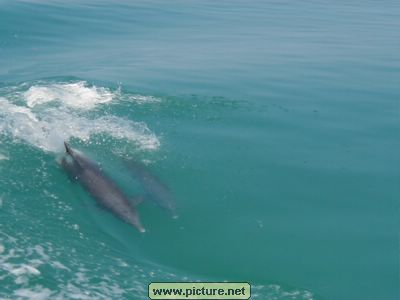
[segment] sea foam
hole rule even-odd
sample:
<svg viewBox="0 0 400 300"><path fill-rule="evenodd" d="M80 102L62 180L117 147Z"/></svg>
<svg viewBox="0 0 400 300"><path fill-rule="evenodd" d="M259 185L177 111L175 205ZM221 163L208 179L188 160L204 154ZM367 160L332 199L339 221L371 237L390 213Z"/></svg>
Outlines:
<svg viewBox="0 0 400 300"><path fill-rule="evenodd" d="M80 82L72 83L55 84L31 86L24 94L28 107L33 107L37 105L49 102L58 101L66 106L85 109L91 109L99 104L111 102L115 96L109 89L102 87L90 86L89 87L85 81L78 81Z"/></svg>
<svg viewBox="0 0 400 300"><path fill-rule="evenodd" d="M12 137L49 152L59 152L62 148L62 142L71 138L77 138L87 142L94 134L105 134L114 139L123 139L133 143L143 150L154 150L158 148L160 143L156 135L142 122L137 122L108 113L99 113L96 108L113 103L118 103L121 94L121 90L113 91L104 87L89 86L84 80L73 83L43 83L31 85L24 90L12 89L2 93L0 100L0 134L6 134ZM146 97L136 97L142 101Z"/></svg>

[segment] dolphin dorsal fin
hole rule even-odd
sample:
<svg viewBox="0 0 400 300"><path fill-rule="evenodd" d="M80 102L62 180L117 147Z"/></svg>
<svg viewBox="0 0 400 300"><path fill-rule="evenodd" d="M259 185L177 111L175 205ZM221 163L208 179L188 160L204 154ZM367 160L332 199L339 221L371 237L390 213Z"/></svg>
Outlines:
<svg viewBox="0 0 400 300"><path fill-rule="evenodd" d="M81 163L76 158L73 150L65 140L64 143L65 149L67 154L70 155L73 160L78 166L82 168L83 167Z"/></svg>
<svg viewBox="0 0 400 300"><path fill-rule="evenodd" d="M73 156L72 150L71 148L65 140L64 143L64 144L66 152L67 153L72 156Z"/></svg>

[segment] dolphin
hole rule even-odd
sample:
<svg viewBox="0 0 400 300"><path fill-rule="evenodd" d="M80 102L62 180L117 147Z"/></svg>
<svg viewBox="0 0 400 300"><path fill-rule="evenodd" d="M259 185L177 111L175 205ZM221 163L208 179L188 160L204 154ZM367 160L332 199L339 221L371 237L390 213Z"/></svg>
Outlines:
<svg viewBox="0 0 400 300"><path fill-rule="evenodd" d="M141 224L138 213L121 189L104 173L97 163L93 161L81 152L70 147L66 141L64 143L66 154L61 160L61 164L71 178L79 182L101 206L114 214L121 219L137 228L141 233L145 232L144 228Z"/></svg>
<svg viewBox="0 0 400 300"><path fill-rule="evenodd" d="M148 196L162 208L166 210L171 214L174 219L178 218L178 215L176 211L176 207L173 195L167 186L161 182L159 178L154 175L141 163L132 159L126 159L125 164L131 173L140 183L143 187Z"/></svg>

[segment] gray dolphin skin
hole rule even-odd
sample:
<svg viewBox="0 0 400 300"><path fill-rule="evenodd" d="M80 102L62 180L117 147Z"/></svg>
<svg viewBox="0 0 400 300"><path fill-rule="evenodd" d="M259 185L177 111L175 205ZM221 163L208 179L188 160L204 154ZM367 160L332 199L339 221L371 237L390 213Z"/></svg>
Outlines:
<svg viewBox="0 0 400 300"><path fill-rule="evenodd" d="M171 214L174 219L179 217L176 211L176 207L174 199L168 187L159 180L156 176L149 172L145 165L141 163L131 159L128 160L125 160L125 164L130 171L133 176L139 181L145 190L150 199L157 203L160 207L166 210Z"/></svg>
<svg viewBox="0 0 400 300"><path fill-rule="evenodd" d="M66 142L64 142L66 154L62 159L61 164L71 178L79 182L101 206L129 224L133 225L135 227L141 232L146 232L140 222L138 212L129 201L127 197L123 192L101 169L98 164L79 151L71 148Z"/></svg>

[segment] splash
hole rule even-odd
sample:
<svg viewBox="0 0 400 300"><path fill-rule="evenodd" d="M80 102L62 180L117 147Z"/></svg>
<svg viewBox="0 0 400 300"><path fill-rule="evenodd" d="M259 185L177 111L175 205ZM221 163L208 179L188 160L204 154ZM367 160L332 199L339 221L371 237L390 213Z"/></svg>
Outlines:
<svg viewBox="0 0 400 300"><path fill-rule="evenodd" d="M80 82L72 83L54 84L33 86L28 89L24 94L28 107L34 107L34 106L50 102L59 102L64 105L73 108L92 109L97 105L111 102L115 98L115 94L108 89L103 87L90 86L89 87L85 81L78 81Z"/></svg>
<svg viewBox="0 0 400 300"><path fill-rule="evenodd" d="M121 98L121 90L113 91L104 87L89 86L86 82L81 81L73 83L44 83L28 86L24 85L7 89L0 98L0 135L6 135L49 152L59 152L62 148L62 142L71 138L76 138L87 142L93 135L104 134L114 139L126 140L145 150L154 150L158 148L160 143L156 135L149 129L145 123L126 119L113 114L108 110L107 114L97 109L118 102ZM138 103L147 97L144 96L132 96L128 97L137 97Z"/></svg>

